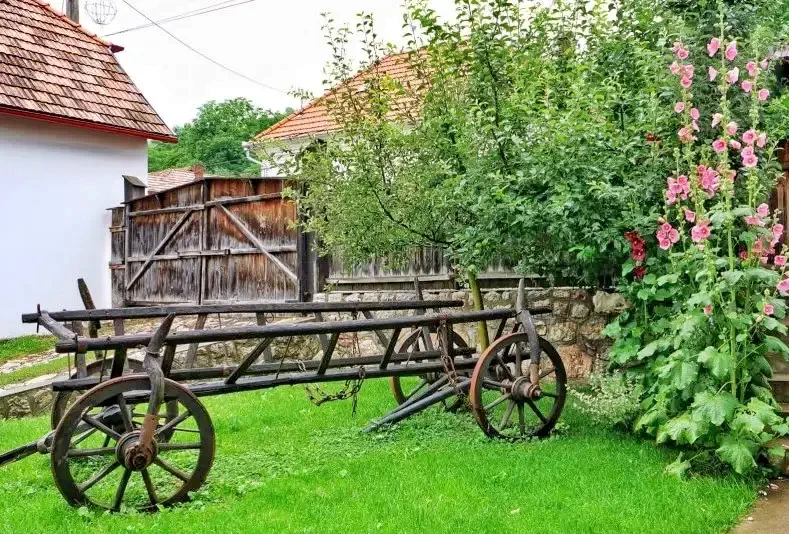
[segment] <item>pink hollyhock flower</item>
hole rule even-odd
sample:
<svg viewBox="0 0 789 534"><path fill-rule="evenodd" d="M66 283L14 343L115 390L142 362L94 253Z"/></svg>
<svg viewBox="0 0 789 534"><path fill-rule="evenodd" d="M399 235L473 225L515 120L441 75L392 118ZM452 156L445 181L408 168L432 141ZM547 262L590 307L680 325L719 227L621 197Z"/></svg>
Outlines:
<svg viewBox="0 0 789 534"><path fill-rule="evenodd" d="M703 313L707 316L711 316L713 312L713 306L710 304L707 305L703 307Z"/></svg>
<svg viewBox="0 0 789 534"><path fill-rule="evenodd" d="M677 193L676 193L670 189L665 191L666 200L667 204L672 205L677 201Z"/></svg>
<svg viewBox="0 0 789 534"><path fill-rule="evenodd" d="M708 69L708 73L709 79L710 81L714 81L717 77L719 73L714 67L710 66Z"/></svg>
<svg viewBox="0 0 789 534"><path fill-rule="evenodd" d="M783 235L784 230L784 226L780 223L775 225L772 228L772 233L774 237L779 238Z"/></svg>
<svg viewBox="0 0 789 534"><path fill-rule="evenodd" d="M768 264L768 256L760 256L760 263L765 265Z"/></svg>
<svg viewBox="0 0 789 534"><path fill-rule="evenodd" d="M684 111L685 107L685 103L681 101L675 103L674 108L675 113L681 113Z"/></svg>
<svg viewBox="0 0 789 534"><path fill-rule="evenodd" d="M726 130L727 134L731 136L735 135L738 129L738 124L734 121L730 121L726 126Z"/></svg>
<svg viewBox="0 0 789 534"><path fill-rule="evenodd" d="M765 58L759 64L762 69L767 69L769 65L769 60L766 58Z"/></svg>
<svg viewBox="0 0 789 534"><path fill-rule="evenodd" d="M740 142L734 139L731 139L729 143L730 147L735 150L738 151L742 148L742 146Z"/></svg>
<svg viewBox="0 0 789 534"><path fill-rule="evenodd" d="M677 75L680 73L681 69L680 65L675 61L670 65L669 69L672 74Z"/></svg>
<svg viewBox="0 0 789 534"><path fill-rule="evenodd" d="M700 117L700 113L698 109L694 107L690 111L691 118L695 121L698 121Z"/></svg>
<svg viewBox="0 0 789 534"><path fill-rule="evenodd" d="M687 127L683 127L678 131L678 136L681 142L686 143L692 142L696 139L691 130Z"/></svg>
<svg viewBox="0 0 789 534"><path fill-rule="evenodd" d="M766 303L765 303L762 310L763 313L768 316L773 315L774 311L774 306L770 304Z"/></svg>
<svg viewBox="0 0 789 534"><path fill-rule="evenodd" d="M776 255L774 258L774 264L777 266L782 266L786 265L787 260L786 256L780 255Z"/></svg>
<svg viewBox="0 0 789 534"><path fill-rule="evenodd" d="M715 113L713 116L712 124L710 125L714 128L722 121L723 117L724 116L720 113Z"/></svg>
<svg viewBox="0 0 789 534"><path fill-rule="evenodd" d="M672 46L671 51L672 49L672 52L676 53L681 49L683 48L683 43L680 41L675 41Z"/></svg>
<svg viewBox="0 0 789 534"><path fill-rule="evenodd" d="M725 139L716 139L712 144L713 149L718 153L723 153L726 149L726 143Z"/></svg>
<svg viewBox="0 0 789 534"><path fill-rule="evenodd" d="M742 150L741 155L742 157L754 155L755 154L754 149L752 146L747 146Z"/></svg>
<svg viewBox="0 0 789 534"><path fill-rule="evenodd" d="M762 101L766 101L769 97L770 93L768 89L764 88L760 90L759 89L758 96L759 100Z"/></svg>
<svg viewBox="0 0 789 534"><path fill-rule="evenodd" d="M749 80L743 80L741 84L742 89L745 93L749 93L752 91L753 87L753 83Z"/></svg>
<svg viewBox="0 0 789 534"><path fill-rule="evenodd" d="M668 235L669 239L671 242L673 244L678 242L680 238L679 233L677 230L672 228Z"/></svg>
<svg viewBox="0 0 789 534"><path fill-rule="evenodd" d="M763 217L767 217L769 214L769 208L768 204L764 203L761 203L757 208L756 212L758 216Z"/></svg>
<svg viewBox="0 0 789 534"><path fill-rule="evenodd" d="M667 238L665 238L659 240L659 247L663 250L668 250L670 249L672 245L671 241Z"/></svg>
<svg viewBox="0 0 789 534"><path fill-rule="evenodd" d="M681 74L690 78L694 78L695 69L694 65L690 64L685 64L681 65Z"/></svg>
<svg viewBox="0 0 789 534"><path fill-rule="evenodd" d="M692 78L688 76L683 76L680 81L680 85L684 88L687 89L691 87L692 85Z"/></svg>
<svg viewBox="0 0 789 534"><path fill-rule="evenodd" d="M705 240L710 237L711 233L708 221L704 221L697 224L691 229L691 237L694 242L699 243Z"/></svg>
<svg viewBox="0 0 789 534"><path fill-rule="evenodd" d="M789 292L789 278L788 278L781 280L776 286L779 292L785 293Z"/></svg>
<svg viewBox="0 0 789 534"><path fill-rule="evenodd" d="M693 120L691 124L692 129L696 132L700 132L700 128L697 121L695 120Z"/></svg>
<svg viewBox="0 0 789 534"><path fill-rule="evenodd" d="M725 57L728 61L732 61L736 58L738 54L737 45L737 41L731 41L727 46L725 52Z"/></svg>
<svg viewBox="0 0 789 534"><path fill-rule="evenodd" d="M747 252L744 250L738 254L738 258L741 260L745 261L747 258Z"/></svg>
<svg viewBox="0 0 789 534"><path fill-rule="evenodd" d="M744 219L746 223L747 224L753 226L764 226L764 222L762 220L755 216L745 216Z"/></svg>
<svg viewBox="0 0 789 534"><path fill-rule="evenodd" d="M757 138L757 132L753 129L749 129L743 133L742 140L748 145L752 145L756 142Z"/></svg>
<svg viewBox="0 0 789 534"><path fill-rule="evenodd" d="M696 213L686 208L684 211L685 218L687 222L693 223L694 222L696 217Z"/></svg>
<svg viewBox="0 0 789 534"><path fill-rule="evenodd" d="M758 164L758 158L754 155L748 155L750 156L745 156L742 161L743 165L747 168L755 168Z"/></svg>
<svg viewBox="0 0 789 534"><path fill-rule="evenodd" d="M765 134L764 132L759 134L758 138L756 143L757 147L762 148L766 145L767 137L766 132Z"/></svg>
<svg viewBox="0 0 789 534"><path fill-rule="evenodd" d="M684 48L680 48L676 53L677 57L681 60L686 60L689 56L689 52L688 50Z"/></svg>
<svg viewBox="0 0 789 534"><path fill-rule="evenodd" d="M736 84L739 79L739 69L736 67L727 72L726 77L726 81L730 84Z"/></svg>
<svg viewBox="0 0 789 534"><path fill-rule="evenodd" d="M707 45L707 52L710 57L714 56L718 51L720 49L721 43L720 39L716 38L712 38Z"/></svg>
<svg viewBox="0 0 789 534"><path fill-rule="evenodd" d="M752 60L747 62L746 67L745 67L748 72L749 76L754 77L758 74L758 69L757 65L755 61Z"/></svg>

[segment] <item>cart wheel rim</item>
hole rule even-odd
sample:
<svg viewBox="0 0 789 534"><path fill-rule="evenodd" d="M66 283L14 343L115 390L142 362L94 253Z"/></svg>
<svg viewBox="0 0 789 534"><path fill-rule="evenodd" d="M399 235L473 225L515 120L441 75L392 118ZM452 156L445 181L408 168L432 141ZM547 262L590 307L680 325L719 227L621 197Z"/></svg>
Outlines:
<svg viewBox="0 0 789 534"><path fill-rule="evenodd" d="M428 386L434 382L438 378L428 375L420 375L412 378L419 379L410 387L406 387L402 378L405 377L393 376L389 378L389 385L393 396L398 405L403 404L416 395L425 390ZM409 353L412 349L419 350L418 346L422 338L420 330L415 330L409 334L396 350L397 353ZM458 333L453 331L453 343L456 348L468 348L468 344ZM457 408L457 403L443 403L451 410Z"/></svg>
<svg viewBox="0 0 789 534"><path fill-rule="evenodd" d="M562 360L555 348L543 338L538 338L542 352L539 369L540 388L534 389L527 378L530 361L528 334L514 333L497 339L481 356L471 376L470 397L472 412L479 426L489 437L513 440L547 436L557 423L566 399L566 373Z"/></svg>
<svg viewBox="0 0 789 534"><path fill-rule="evenodd" d="M170 380L165 380L165 400L179 404L181 415L159 426L155 433L154 456L148 464L133 463L125 457L139 432L141 420L135 412L138 405L147 406L147 402L127 403L125 398L131 393L150 393L150 380L146 377L129 376L111 380L94 388L80 397L64 416L55 432L51 454L51 466L56 485L69 504L76 506L86 505L116 512L124 507L141 511L148 511L187 500L190 492L197 490L205 481L213 462L215 443L214 429L209 415L198 399L186 388ZM161 439L164 434L170 434L170 440ZM121 425L122 432L116 430Z"/></svg>

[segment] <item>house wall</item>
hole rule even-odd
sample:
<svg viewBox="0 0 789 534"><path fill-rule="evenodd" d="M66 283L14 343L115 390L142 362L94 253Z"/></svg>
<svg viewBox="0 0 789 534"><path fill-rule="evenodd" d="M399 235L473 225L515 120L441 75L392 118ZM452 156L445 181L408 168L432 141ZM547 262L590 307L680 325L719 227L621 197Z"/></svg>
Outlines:
<svg viewBox="0 0 789 534"><path fill-rule="evenodd" d="M82 308L75 280L84 277L98 307L110 306L110 282L108 266L110 250L110 213L107 209L123 201L123 174L145 177L147 173L147 140L140 138L102 132L0 114L0 338L34 332L32 325L22 325L20 313L33 311L39 302L44 309Z"/></svg>

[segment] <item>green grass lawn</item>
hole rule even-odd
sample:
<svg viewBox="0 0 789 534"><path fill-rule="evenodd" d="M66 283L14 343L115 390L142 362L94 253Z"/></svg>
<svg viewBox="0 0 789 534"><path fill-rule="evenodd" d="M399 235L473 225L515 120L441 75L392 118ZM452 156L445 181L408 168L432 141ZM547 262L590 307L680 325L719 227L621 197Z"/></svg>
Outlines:
<svg viewBox="0 0 789 534"><path fill-rule="evenodd" d="M361 434L359 428L393 404L384 381L370 381L363 386L357 417L352 419L350 402L311 406L300 388L288 388L205 399L217 432L217 455L208 485L187 505L157 514L89 514L67 507L52 483L48 457L36 455L0 470L0 533L113 533L122 532L191 533L346 533L369 532L400 533L442 532L461 533L716 533L728 530L756 499L754 486L733 478L699 478L682 481L662 473L676 453L627 435L597 427L573 408L565 409L563 432L548 440L512 444L486 440L468 413L446 414L433 409L385 433ZM40 437L47 429L47 417L0 423L0 450Z"/></svg>
<svg viewBox="0 0 789 534"><path fill-rule="evenodd" d="M13 338L0 340L0 364L6 361L18 358L22 356L44 352L55 347L55 336L49 336L29 335Z"/></svg>

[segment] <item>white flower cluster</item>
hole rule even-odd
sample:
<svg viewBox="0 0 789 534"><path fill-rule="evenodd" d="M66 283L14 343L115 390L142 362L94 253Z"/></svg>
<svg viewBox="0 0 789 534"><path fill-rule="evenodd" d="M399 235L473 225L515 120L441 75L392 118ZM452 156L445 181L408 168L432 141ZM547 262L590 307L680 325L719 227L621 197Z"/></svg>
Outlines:
<svg viewBox="0 0 789 534"><path fill-rule="evenodd" d="M576 407L586 415L599 423L614 426L623 425L629 428L639 413L639 405L643 389L636 378L629 378L620 372L608 373L596 373L589 376L588 386L582 389L572 389L568 392L575 400Z"/></svg>

